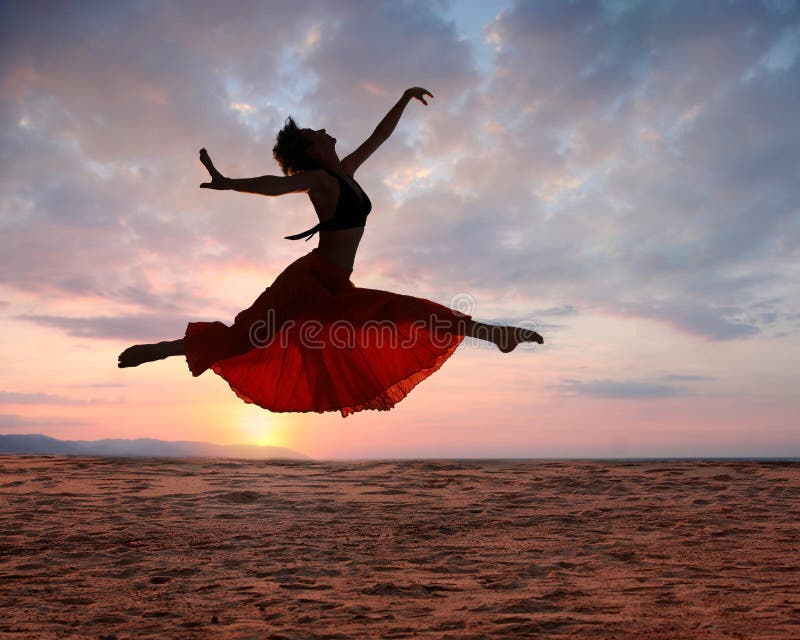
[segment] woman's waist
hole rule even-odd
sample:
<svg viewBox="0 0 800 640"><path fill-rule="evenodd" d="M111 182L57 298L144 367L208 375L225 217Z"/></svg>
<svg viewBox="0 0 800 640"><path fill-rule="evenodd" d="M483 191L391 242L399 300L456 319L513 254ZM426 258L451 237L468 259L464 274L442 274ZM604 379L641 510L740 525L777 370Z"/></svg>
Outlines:
<svg viewBox="0 0 800 640"><path fill-rule="evenodd" d="M360 237L363 233L365 229L365 224L354 226L350 226L338 228L327 228L321 225L319 228L319 234L331 234L343 236L352 235L356 235Z"/></svg>
<svg viewBox="0 0 800 640"><path fill-rule="evenodd" d="M330 253L336 253L351 254L354 256L359 245L364 232L364 227L357 227L357 228L330 230L319 230L319 247Z"/></svg>
<svg viewBox="0 0 800 640"><path fill-rule="evenodd" d="M326 241L325 237L321 235L318 246L314 251L327 261L342 271L350 274L353 269L358 243L336 242Z"/></svg>

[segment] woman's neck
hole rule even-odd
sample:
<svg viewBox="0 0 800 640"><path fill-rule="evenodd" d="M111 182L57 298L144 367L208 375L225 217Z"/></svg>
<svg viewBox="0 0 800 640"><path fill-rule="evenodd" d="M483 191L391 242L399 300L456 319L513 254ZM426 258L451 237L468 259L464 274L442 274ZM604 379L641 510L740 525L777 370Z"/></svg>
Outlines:
<svg viewBox="0 0 800 640"><path fill-rule="evenodd" d="M319 167L335 173L344 173L344 169L340 159L334 153L333 155L318 159L317 163Z"/></svg>

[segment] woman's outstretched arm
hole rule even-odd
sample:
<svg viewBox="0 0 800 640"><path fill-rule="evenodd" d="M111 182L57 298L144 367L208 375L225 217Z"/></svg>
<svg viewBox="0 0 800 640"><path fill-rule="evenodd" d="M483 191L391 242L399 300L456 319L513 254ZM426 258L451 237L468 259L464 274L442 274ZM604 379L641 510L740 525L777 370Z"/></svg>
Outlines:
<svg viewBox="0 0 800 640"><path fill-rule="evenodd" d="M234 179L223 176L214 166L205 148L200 150L200 159L212 178L211 182L203 183L199 187L220 190L232 190L259 195L278 196L290 193L303 193L322 186L324 180L332 180L323 170L311 170L285 177L281 176L269 175L251 178Z"/></svg>
<svg viewBox="0 0 800 640"><path fill-rule="evenodd" d="M424 98L426 94L433 97L431 93L420 87L415 87L406 90L400 99L381 121L368 139L349 155L342 159L342 163L351 174L355 172L390 136L396 127L405 108L412 99L417 99L427 105Z"/></svg>

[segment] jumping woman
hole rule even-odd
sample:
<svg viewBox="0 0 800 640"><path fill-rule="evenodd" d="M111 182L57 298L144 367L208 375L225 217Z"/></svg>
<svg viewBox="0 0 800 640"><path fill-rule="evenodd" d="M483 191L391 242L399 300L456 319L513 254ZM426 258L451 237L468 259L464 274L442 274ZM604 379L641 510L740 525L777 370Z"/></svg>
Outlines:
<svg viewBox="0 0 800 640"><path fill-rule="evenodd" d="M225 379L239 398L274 412L340 411L343 417L362 409L388 410L406 396L413 387L439 369L467 335L494 343L502 352L510 352L521 342L544 342L537 332L516 327L489 325L472 320L471 316L426 299L384 291L355 287L350 279L356 254L372 204L353 176L356 171L393 132L406 105L414 98L427 105L424 96L434 96L418 86L407 90L366 141L351 154L340 160L335 149L336 139L324 130L300 129L290 116L278 136L272 152L284 175L238 179L227 178L216 169L204 148L199 157L212 179L200 187L272 196L307 192L320 222L316 226L286 239L308 239L318 232L318 246L289 265L249 308L239 313L230 327L220 322L189 322L183 339L133 346L120 353L118 367L130 367L183 354L194 377L210 369Z"/></svg>

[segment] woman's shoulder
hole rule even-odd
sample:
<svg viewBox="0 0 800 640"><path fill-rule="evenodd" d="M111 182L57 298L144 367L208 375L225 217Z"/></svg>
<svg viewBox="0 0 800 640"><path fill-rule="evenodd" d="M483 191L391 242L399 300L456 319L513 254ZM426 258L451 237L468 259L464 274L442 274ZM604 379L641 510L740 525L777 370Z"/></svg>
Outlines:
<svg viewBox="0 0 800 640"><path fill-rule="evenodd" d="M263 185L263 189L258 192L267 195L277 196L291 193L328 191L336 188L336 180L323 170L315 169L310 169L283 176L272 175L263 177L259 179Z"/></svg>
<svg viewBox="0 0 800 640"><path fill-rule="evenodd" d="M312 186L317 187L324 186L335 182L335 179L331 173L325 169L321 168L313 168L304 170L294 175L303 176Z"/></svg>

